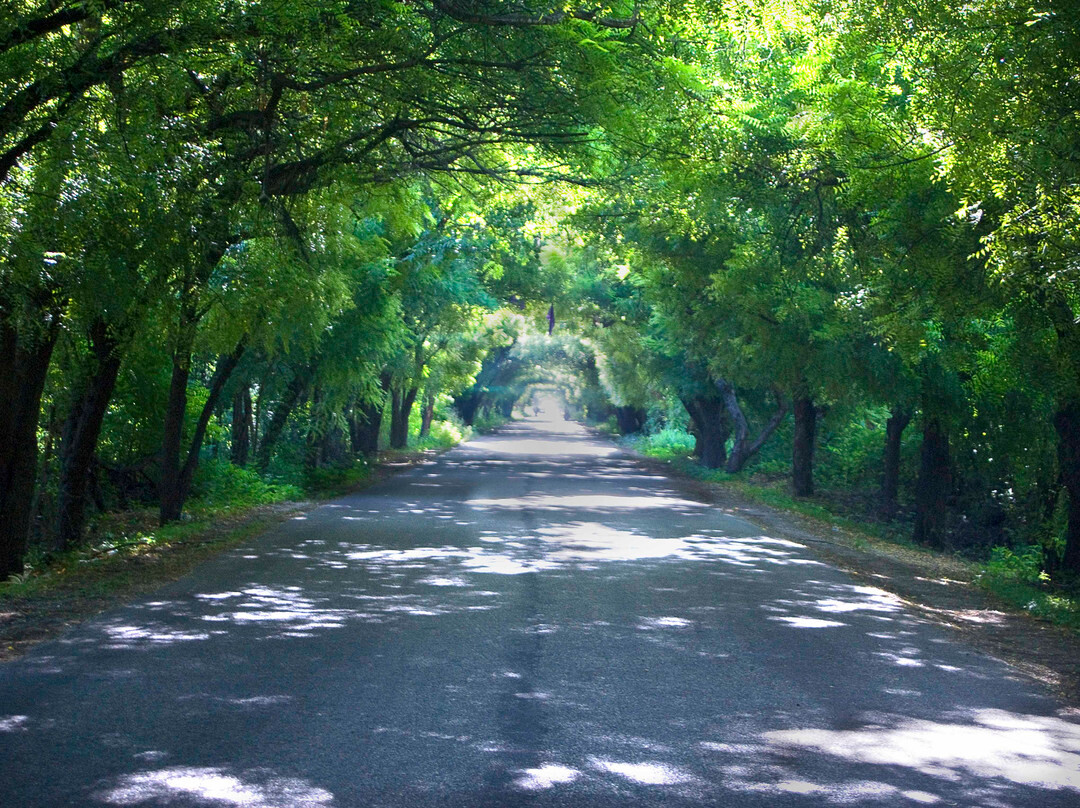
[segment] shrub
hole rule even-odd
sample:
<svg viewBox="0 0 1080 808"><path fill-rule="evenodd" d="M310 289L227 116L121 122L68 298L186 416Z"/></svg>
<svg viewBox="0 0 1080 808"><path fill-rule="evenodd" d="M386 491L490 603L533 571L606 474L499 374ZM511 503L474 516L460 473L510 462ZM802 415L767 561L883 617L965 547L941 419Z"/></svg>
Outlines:
<svg viewBox="0 0 1080 808"><path fill-rule="evenodd" d="M657 457L684 457L692 454L696 442L694 436L685 430L675 427L665 427L655 434L647 435L640 439L639 448L645 454Z"/></svg>
<svg viewBox="0 0 1080 808"><path fill-rule="evenodd" d="M985 564L980 578L1014 581L1032 584L1037 584L1048 579L1044 569L1044 552L1042 546L1030 545L1014 550L1000 546L992 548L989 560Z"/></svg>
<svg viewBox="0 0 1080 808"><path fill-rule="evenodd" d="M236 466L227 461L210 459L200 464L193 482L192 505L195 509L209 510L230 507L250 506L303 498L303 493L299 487L293 484L268 482L264 480L254 470Z"/></svg>

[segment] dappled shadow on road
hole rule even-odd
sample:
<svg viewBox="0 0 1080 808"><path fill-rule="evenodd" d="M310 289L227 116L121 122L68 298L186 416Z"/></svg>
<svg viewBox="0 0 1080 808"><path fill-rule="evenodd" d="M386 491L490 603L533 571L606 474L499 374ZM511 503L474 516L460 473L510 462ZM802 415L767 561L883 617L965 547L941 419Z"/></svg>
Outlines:
<svg viewBox="0 0 1080 808"><path fill-rule="evenodd" d="M885 591L859 585L813 558L804 546L768 535L712 509L572 426L553 438L519 425L506 433L478 441L368 492L346 498L296 518L145 601L112 613L12 665L0 686L0 778L21 788L22 805L316 806L399 805L494 806L534 805L876 805L1067 806L1080 801L1080 726L1047 698L1031 693L1003 666L956 646Z"/></svg>

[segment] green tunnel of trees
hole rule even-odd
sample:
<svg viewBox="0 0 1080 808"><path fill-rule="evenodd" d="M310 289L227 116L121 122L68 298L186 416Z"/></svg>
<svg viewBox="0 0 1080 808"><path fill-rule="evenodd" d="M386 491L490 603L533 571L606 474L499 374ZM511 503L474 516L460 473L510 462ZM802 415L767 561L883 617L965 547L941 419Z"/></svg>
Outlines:
<svg viewBox="0 0 1080 808"><path fill-rule="evenodd" d="M226 0L15 0L0 13L0 577L22 572L30 550L65 550L81 543L99 513L154 506L162 523L177 520L215 474L282 482L408 444L429 433L506 415L536 386L563 391L570 413L682 446L707 468L783 481L796 496L843 497L868 518L901 524L915 541L939 549L1038 546L1051 573L1080 574L1080 11L1072 1L787 0L562 2L473 0L249 2Z"/></svg>

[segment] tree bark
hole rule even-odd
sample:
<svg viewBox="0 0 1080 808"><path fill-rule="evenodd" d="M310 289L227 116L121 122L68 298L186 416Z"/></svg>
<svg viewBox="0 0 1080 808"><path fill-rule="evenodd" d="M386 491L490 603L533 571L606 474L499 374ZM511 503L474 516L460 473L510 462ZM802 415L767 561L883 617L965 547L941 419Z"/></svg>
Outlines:
<svg viewBox="0 0 1080 808"><path fill-rule="evenodd" d="M725 418L725 409L722 399L715 397L695 396L680 399L690 415L692 422L692 431L695 437L695 454L704 467L714 469L724 466L727 458L726 442L730 435L730 427Z"/></svg>
<svg viewBox="0 0 1080 808"><path fill-rule="evenodd" d="M408 427L409 417L418 392L418 387L413 387L406 391L393 390L391 400L391 422L390 447L394 449L403 449L407 447L408 437Z"/></svg>
<svg viewBox="0 0 1080 808"><path fill-rule="evenodd" d="M32 517L32 503L37 457L37 433L41 399L53 350L59 333L59 315L55 313L46 330L34 341L20 340L17 330L11 322L0 322L0 404L3 414L0 418L0 580L22 572Z"/></svg>
<svg viewBox="0 0 1080 808"><path fill-rule="evenodd" d="M366 402L356 407L349 420L351 441L353 453L367 457L374 456L378 451L378 442L381 429L383 408L381 403L372 404Z"/></svg>
<svg viewBox="0 0 1080 808"><path fill-rule="evenodd" d="M424 438L430 433L431 425L433 420L435 403L435 396L429 395L425 398L421 418L420 438Z"/></svg>
<svg viewBox="0 0 1080 808"><path fill-rule="evenodd" d="M314 376L315 366L311 364L298 369L292 380L288 384L283 399L274 410L263 436L259 443L257 454L257 466L261 472L265 472L269 465L273 449L284 430L289 417L302 398Z"/></svg>
<svg viewBox="0 0 1080 808"><path fill-rule="evenodd" d="M749 426L737 398L734 386L724 380L719 380L716 384L721 393L729 417L734 426L734 443L725 465L725 472L736 473L742 470L747 462L755 455L783 421L787 413L787 402L781 395L777 395L777 411L752 442L749 437Z"/></svg>
<svg viewBox="0 0 1080 808"><path fill-rule="evenodd" d="M166 441L172 454L166 454L163 463L159 517L162 525L180 518L198 465L199 455L205 433L224 386L244 353L246 340L245 335L231 354L224 354L219 357L209 388L209 395L197 420L183 465L180 465L180 450L187 396L186 389L190 371L190 354L184 363L182 355L178 363L175 357L172 383L170 387L170 405L166 423L175 429L174 434L166 433ZM179 386L182 378L183 386L178 392L175 388ZM179 414L177 419L176 410L177 406Z"/></svg>
<svg viewBox="0 0 1080 808"><path fill-rule="evenodd" d="M190 373L191 341L185 339L173 354L171 375L164 426L162 446L162 467L159 488L159 522L163 524L180 518L182 505L179 501L181 465L180 459L187 400L187 389Z"/></svg>
<svg viewBox="0 0 1080 808"><path fill-rule="evenodd" d="M253 411L250 386L246 383L239 386L234 394L232 407L231 454L231 461L234 465L243 466L247 464L251 450L251 438L254 431Z"/></svg>
<svg viewBox="0 0 1080 808"><path fill-rule="evenodd" d="M1069 401L1060 405L1054 419L1054 424L1058 439L1058 462L1062 481L1068 495L1068 503L1066 537L1062 563L1063 568L1075 574L1080 574L1080 401Z"/></svg>
<svg viewBox="0 0 1080 808"><path fill-rule="evenodd" d="M639 432L644 427L646 418L646 412L641 408L629 406L615 407L616 422L621 433L625 435Z"/></svg>
<svg viewBox="0 0 1080 808"><path fill-rule="evenodd" d="M391 383L391 375L385 372L380 375L381 398L373 402L363 401L359 406L359 418L355 410L350 421L350 430L353 452L367 457L376 456L379 449L379 441L384 410L386 403L386 394L390 391Z"/></svg>
<svg viewBox="0 0 1080 808"><path fill-rule="evenodd" d="M947 544L947 505L952 486L949 438L939 418L924 412L922 444L920 454L920 466L915 495L916 517L913 536L915 542L943 550Z"/></svg>
<svg viewBox="0 0 1080 808"><path fill-rule="evenodd" d="M886 517L891 518L896 515L898 508L900 463L901 457L901 441L903 433L912 418L912 412L905 408L897 406L892 408L891 413L886 425L886 430L881 491L881 511Z"/></svg>
<svg viewBox="0 0 1080 808"><path fill-rule="evenodd" d="M806 396L799 396L794 399L794 434L792 459L793 467L793 487L795 496L811 496L814 492L813 470L816 433L817 409L812 399Z"/></svg>
<svg viewBox="0 0 1080 808"><path fill-rule="evenodd" d="M122 360L121 339L112 333L105 322L100 319L91 324L87 334L94 366L79 396L72 406L64 425L61 442L58 490L57 547L61 550L66 550L82 541L86 523L88 488L93 468L95 451L99 440L104 417L115 388Z"/></svg>
<svg viewBox="0 0 1080 808"><path fill-rule="evenodd" d="M473 425L477 413L481 407L488 392L488 388L497 378L511 354L513 345L499 347L489 353L484 359L476 380L472 387L455 398L454 406L461 417L464 424L469 426Z"/></svg>

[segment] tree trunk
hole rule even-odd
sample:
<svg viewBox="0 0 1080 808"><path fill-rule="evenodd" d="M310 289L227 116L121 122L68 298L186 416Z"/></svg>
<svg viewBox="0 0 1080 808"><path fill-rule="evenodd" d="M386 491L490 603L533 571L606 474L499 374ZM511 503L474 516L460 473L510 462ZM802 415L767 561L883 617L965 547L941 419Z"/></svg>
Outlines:
<svg viewBox="0 0 1080 808"><path fill-rule="evenodd" d="M373 402L364 402L359 405L359 418L355 412L350 420L350 430L353 452L367 457L375 456L378 452L383 415L386 402L386 394L390 391L391 381L390 374L384 372L380 376L381 399Z"/></svg>
<svg viewBox="0 0 1080 808"><path fill-rule="evenodd" d="M893 407L886 425L886 435L883 464L883 472L881 488L881 508L883 515L889 518L895 517L898 509L899 479L901 453L901 441L903 433L912 418L911 410L900 407Z"/></svg>
<svg viewBox="0 0 1080 808"><path fill-rule="evenodd" d="M1062 567L1074 574L1080 574L1080 401L1069 401L1060 406L1054 418L1054 424L1058 439L1058 462L1063 484L1068 494L1068 518L1064 551L1062 561Z"/></svg>
<svg viewBox="0 0 1080 808"><path fill-rule="evenodd" d="M243 466L247 464L251 450L251 438L254 431L253 411L250 386L246 383L239 386L234 395L232 408L233 412L231 436L231 461L234 465Z"/></svg>
<svg viewBox="0 0 1080 808"><path fill-rule="evenodd" d="M381 430L383 407L382 403L371 404L365 403L356 407L350 419L350 433L353 452L367 457L376 455L378 451L378 443Z"/></svg>
<svg viewBox="0 0 1080 808"><path fill-rule="evenodd" d="M621 433L625 435L639 432L644 426L646 418L646 412L641 408L629 406L615 407L616 422Z"/></svg>
<svg viewBox="0 0 1080 808"><path fill-rule="evenodd" d="M487 395L489 386L493 384L503 369L504 364L509 360L513 349L513 344L506 346L501 346L493 350L485 357L475 382L471 388L455 398L454 405L465 425L471 426Z"/></svg>
<svg viewBox="0 0 1080 808"><path fill-rule="evenodd" d="M0 406L3 414L0 418L0 580L22 572L32 514L31 510L37 457L37 435L41 398L53 350L59 331L59 316L55 314L44 334L31 344L19 339L16 329L8 322L0 323Z"/></svg>
<svg viewBox="0 0 1080 808"><path fill-rule="evenodd" d="M949 438L939 418L924 413L922 445L920 455L920 466L915 495L916 517L913 536L915 542L939 549L945 549L947 542L947 501L952 489Z"/></svg>
<svg viewBox="0 0 1080 808"><path fill-rule="evenodd" d="M718 380L716 384L721 393L730 420L734 425L734 442L724 470L729 473L736 473L742 470L747 462L755 455L783 421L787 413L787 401L781 396L777 394L777 411L752 442L749 437L749 426L737 398L734 386L724 380Z"/></svg>
<svg viewBox="0 0 1080 808"><path fill-rule="evenodd" d="M420 437L423 438L429 434L434 415L435 397L429 394L424 401L424 406L421 415L421 420Z"/></svg>
<svg viewBox="0 0 1080 808"><path fill-rule="evenodd" d="M265 472L269 465L273 449L284 430L291 413L300 402L314 375L315 365L309 365L298 369L292 380L288 384L282 401L275 407L265 432L259 443L257 455L257 466L261 472Z"/></svg>
<svg viewBox="0 0 1080 808"><path fill-rule="evenodd" d="M813 472L817 414L817 409L811 397L801 396L794 399L794 433L792 461L793 465L793 488L795 496L811 496L814 492Z"/></svg>
<svg viewBox="0 0 1080 808"><path fill-rule="evenodd" d="M94 457L104 418L116 384L122 360L121 342L109 329L104 320L96 320L88 331L89 344L94 360L94 367L81 393L72 406L64 425L61 443L58 491L57 548L64 551L81 542L85 528L88 487L94 465Z"/></svg>
<svg viewBox="0 0 1080 808"><path fill-rule="evenodd" d="M692 431L696 439L695 454L704 467L714 469L724 466L726 459L726 443L730 433L730 427L725 418L725 408L722 400L715 397L698 397L680 399L690 415L693 426Z"/></svg>
<svg viewBox="0 0 1080 808"><path fill-rule="evenodd" d="M180 458L187 399L187 389L190 372L191 345L187 341L173 353L172 370L166 410L162 448L162 467L159 488L159 520L162 525L180 518L182 505L179 500L181 467Z"/></svg>
<svg viewBox="0 0 1080 808"><path fill-rule="evenodd" d="M391 422L390 447L394 449L407 449L409 416L419 389L414 386L407 391L393 390L391 400Z"/></svg>
<svg viewBox="0 0 1080 808"><path fill-rule="evenodd" d="M173 426L175 434L166 433L166 443L170 446L171 456L167 451L163 459L161 494L159 517L162 525L180 518L197 467L203 439L211 417L226 383L244 353L246 339L245 335L230 355L220 355L209 388L209 395L197 421L183 465L179 465L186 397L186 387L190 372L190 355L178 362L174 359L173 379L170 388L170 404L166 423ZM183 389L178 393L174 388L180 384L183 379ZM177 420L174 405L179 407Z"/></svg>

